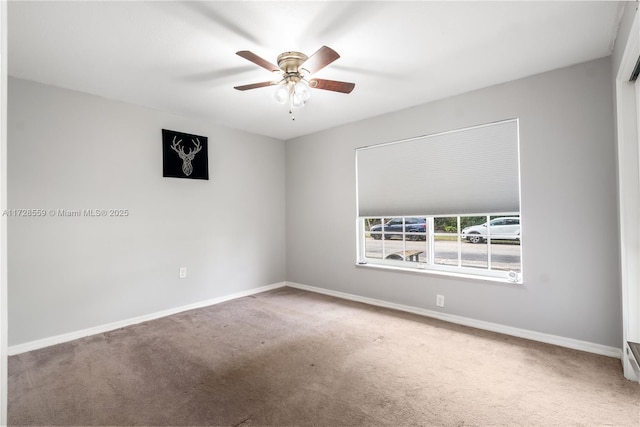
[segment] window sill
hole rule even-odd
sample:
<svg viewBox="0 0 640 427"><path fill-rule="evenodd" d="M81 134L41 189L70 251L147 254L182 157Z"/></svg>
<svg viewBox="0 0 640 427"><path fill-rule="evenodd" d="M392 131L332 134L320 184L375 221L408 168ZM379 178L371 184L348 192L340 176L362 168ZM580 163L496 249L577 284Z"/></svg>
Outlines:
<svg viewBox="0 0 640 427"><path fill-rule="evenodd" d="M363 263L356 263L355 267L384 270L404 272L418 274L422 274L442 276L454 278L478 280L511 285L522 285L523 283L522 279L515 281L510 280L505 278L489 276L469 274L458 272L436 270L434 269L426 269L412 268L393 265L386 265Z"/></svg>

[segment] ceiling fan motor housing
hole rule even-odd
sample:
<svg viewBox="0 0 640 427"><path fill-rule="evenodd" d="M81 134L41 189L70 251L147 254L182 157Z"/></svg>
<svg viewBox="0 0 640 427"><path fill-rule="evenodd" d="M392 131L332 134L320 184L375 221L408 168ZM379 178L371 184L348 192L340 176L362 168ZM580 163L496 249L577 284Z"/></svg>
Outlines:
<svg viewBox="0 0 640 427"><path fill-rule="evenodd" d="M303 53L295 51L290 51L280 54L277 58L277 64L282 70L285 74L293 74L298 73L302 70L299 69L302 64L308 59L308 56Z"/></svg>

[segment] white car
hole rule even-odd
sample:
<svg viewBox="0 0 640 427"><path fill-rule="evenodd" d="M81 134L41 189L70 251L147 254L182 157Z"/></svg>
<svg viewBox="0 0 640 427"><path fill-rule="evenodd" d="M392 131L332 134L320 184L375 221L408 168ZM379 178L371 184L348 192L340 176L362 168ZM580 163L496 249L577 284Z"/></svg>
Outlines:
<svg viewBox="0 0 640 427"><path fill-rule="evenodd" d="M490 224L488 227L486 221L484 224L467 227L462 230L462 238L467 240L472 243L481 243L485 241L489 238L493 240L520 240L520 217L501 217L490 220Z"/></svg>

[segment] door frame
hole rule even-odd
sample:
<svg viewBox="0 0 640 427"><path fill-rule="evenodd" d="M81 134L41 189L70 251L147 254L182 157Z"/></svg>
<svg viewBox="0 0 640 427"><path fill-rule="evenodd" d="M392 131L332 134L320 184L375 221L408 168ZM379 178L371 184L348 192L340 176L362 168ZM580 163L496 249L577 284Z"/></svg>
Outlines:
<svg viewBox="0 0 640 427"><path fill-rule="evenodd" d="M616 104L618 171L618 193L621 270L621 295L623 338L622 364L625 378L639 382L640 370L627 344L628 341L640 342L640 166L639 121L640 106L637 87L640 83L630 82L630 77L640 56L640 22L636 13L615 81Z"/></svg>

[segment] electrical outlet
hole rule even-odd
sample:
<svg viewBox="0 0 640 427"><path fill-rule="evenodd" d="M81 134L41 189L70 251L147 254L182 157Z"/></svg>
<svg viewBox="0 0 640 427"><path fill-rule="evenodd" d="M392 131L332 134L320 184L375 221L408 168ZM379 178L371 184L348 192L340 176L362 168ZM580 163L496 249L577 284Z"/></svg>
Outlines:
<svg viewBox="0 0 640 427"><path fill-rule="evenodd" d="M187 277L187 268L185 267L180 267L179 272L179 278L181 278L182 279Z"/></svg>
<svg viewBox="0 0 640 427"><path fill-rule="evenodd" d="M444 295L441 295L439 293L436 297L436 305L439 307L444 307L445 302L444 301Z"/></svg>

